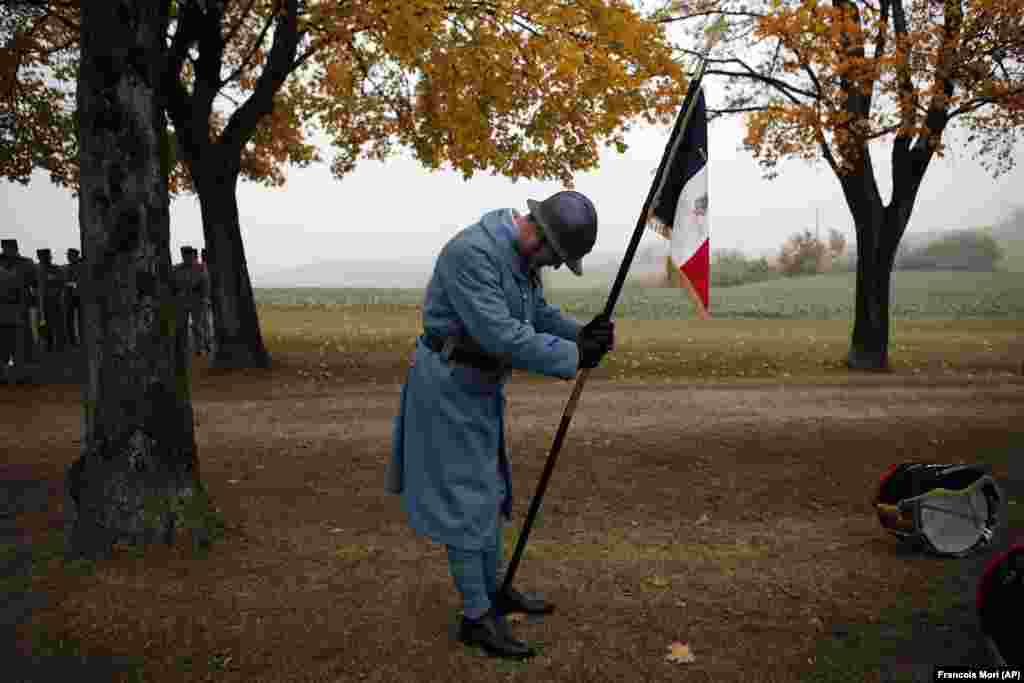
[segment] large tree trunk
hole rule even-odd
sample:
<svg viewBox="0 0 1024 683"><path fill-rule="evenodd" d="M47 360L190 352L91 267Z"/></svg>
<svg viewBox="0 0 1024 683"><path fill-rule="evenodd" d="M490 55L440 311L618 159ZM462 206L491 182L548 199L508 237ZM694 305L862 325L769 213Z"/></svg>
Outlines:
<svg viewBox="0 0 1024 683"><path fill-rule="evenodd" d="M297 0L285 0L277 5L273 42L253 93L231 115L224 129L216 134L211 130L210 121L214 99L222 87L221 76L225 46L222 28L225 4L213 3L201 6L190 3L180 16L186 30L175 38L165 79L169 114L174 123L181 151L200 199L205 240L211 264L209 270L215 330L213 367L224 368L269 368L270 359L262 340L239 225L236 190L244 147L252 139L261 120L272 112L274 97L296 66L296 54L300 36L298 20L302 3ZM192 46L198 49L191 92L185 87L183 76L186 56Z"/></svg>
<svg viewBox="0 0 1024 683"><path fill-rule="evenodd" d="M887 237L893 233L902 234L904 226L891 224L894 218L891 211L885 211L880 215L874 214L871 221L865 225L857 224L857 265L854 327L847 362L849 369L883 371L889 370L888 353L891 283L896 246Z"/></svg>
<svg viewBox="0 0 1024 683"><path fill-rule="evenodd" d="M207 159L204 171L194 172L202 213L204 237L210 261L209 270L213 316L215 325L214 354L210 365L216 368L268 368L271 361L263 343L240 228L236 194L238 173L230 164L212 163Z"/></svg>
<svg viewBox="0 0 1024 683"><path fill-rule="evenodd" d="M183 341L175 336L175 307L170 288L169 211L167 176L161 169L165 114L154 88L161 69L157 51L166 33L168 3L157 0L93 0L82 3L80 66L77 93L79 123L81 183L79 213L84 258L81 311L88 375L83 387L83 436L80 456L68 469L66 478L68 547L71 553L103 557L117 541L135 544L173 540L176 529L193 525L207 501L200 482L189 385L189 359Z"/></svg>
<svg viewBox="0 0 1024 683"><path fill-rule="evenodd" d="M857 265L854 327L847 362L848 369L885 372L889 370L888 350L892 272L899 244L909 221L923 169L908 181L907 176L897 178L897 187L888 206L882 204L869 158L865 157L867 161L858 173L839 177L854 220L857 238Z"/></svg>

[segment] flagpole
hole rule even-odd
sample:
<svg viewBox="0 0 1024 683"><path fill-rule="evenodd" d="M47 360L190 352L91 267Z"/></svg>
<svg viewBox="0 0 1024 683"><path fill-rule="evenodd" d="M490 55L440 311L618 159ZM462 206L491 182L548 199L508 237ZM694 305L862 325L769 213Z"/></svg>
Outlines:
<svg viewBox="0 0 1024 683"><path fill-rule="evenodd" d="M602 315L610 319L648 220L652 204L664 186L664 176L676 153L697 100L697 95L707 64L707 57L714 43L714 37L708 40L696 77L690 82L686 98L690 101L677 119L672 136L664 152L653 183L640 213L637 224L612 287ZM544 468L522 529L518 537L515 549L504 576L501 592L505 592L511 587L542 500L587 378L590 368L583 368L577 373L575 386L564 410Z"/></svg>

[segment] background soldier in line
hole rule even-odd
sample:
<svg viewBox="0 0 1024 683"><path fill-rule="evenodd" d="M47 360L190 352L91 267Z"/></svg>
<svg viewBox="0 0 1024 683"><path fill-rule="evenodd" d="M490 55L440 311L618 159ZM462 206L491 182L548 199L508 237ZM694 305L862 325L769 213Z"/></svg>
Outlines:
<svg viewBox="0 0 1024 683"><path fill-rule="evenodd" d="M8 381L15 380L24 381L25 366L28 359L28 343L31 338L27 328L29 323L28 306L32 294L27 270L24 266L24 259L18 255L17 240L5 239L0 242L1 251L0 256L0 375Z"/></svg>
<svg viewBox="0 0 1024 683"><path fill-rule="evenodd" d="M3 240L12 261L23 277L28 293L23 310L23 322L21 326L23 337L23 355L25 364L30 365L34 363L37 357L37 323L38 319L37 296L37 276L35 263L29 258L20 255L19 247L16 239Z"/></svg>
<svg viewBox="0 0 1024 683"><path fill-rule="evenodd" d="M43 347L47 352L62 351L65 347L64 274L62 269L52 263L52 254L50 249L37 249L38 262L37 271L39 309L41 314L40 336Z"/></svg>
<svg viewBox="0 0 1024 683"><path fill-rule="evenodd" d="M67 264L64 268L64 294L65 328L67 336L67 341L70 346L77 347L81 346L80 301L79 284L81 280L81 261L79 249L69 248L67 252Z"/></svg>
<svg viewBox="0 0 1024 683"><path fill-rule="evenodd" d="M208 251L206 247L201 250L201 262L199 265L202 275L203 281L203 304L201 308L200 319L204 345L203 350L208 354L213 353L213 344L215 337L213 325L212 305L210 291L210 285L209 270L207 265L208 261Z"/></svg>
<svg viewBox="0 0 1024 683"><path fill-rule="evenodd" d="M186 340L187 348L194 353L200 353L201 344L198 338L199 330L199 319L203 298L203 286L202 275L196 262L197 250L190 246L183 246L181 250L182 262L173 268L172 278L177 305L177 324L178 334Z"/></svg>

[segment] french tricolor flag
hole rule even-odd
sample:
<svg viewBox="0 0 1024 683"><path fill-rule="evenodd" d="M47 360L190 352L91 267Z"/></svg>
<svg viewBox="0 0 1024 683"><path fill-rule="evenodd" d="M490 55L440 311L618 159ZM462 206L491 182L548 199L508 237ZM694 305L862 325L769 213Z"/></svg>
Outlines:
<svg viewBox="0 0 1024 683"><path fill-rule="evenodd" d="M659 186L654 198L647 225L650 229L669 240L671 244L669 259L672 270L680 274L680 284L690 290L702 318L708 317L710 264L708 180L707 161L707 115L703 90L698 81L693 81L684 102L682 112L676 125L669 163L661 178L656 180Z"/></svg>

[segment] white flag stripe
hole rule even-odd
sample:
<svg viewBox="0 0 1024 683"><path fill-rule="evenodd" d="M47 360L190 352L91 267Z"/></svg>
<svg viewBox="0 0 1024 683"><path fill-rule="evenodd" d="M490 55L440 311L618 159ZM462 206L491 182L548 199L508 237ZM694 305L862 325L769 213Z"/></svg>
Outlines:
<svg viewBox="0 0 1024 683"><path fill-rule="evenodd" d="M671 255L676 267L680 267L693 257L709 236L708 185L707 165L705 164L701 169L684 187L678 202L671 234Z"/></svg>

